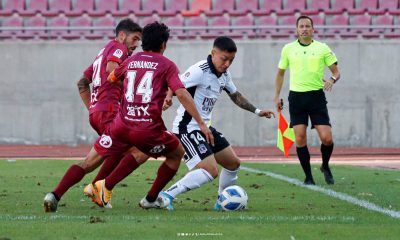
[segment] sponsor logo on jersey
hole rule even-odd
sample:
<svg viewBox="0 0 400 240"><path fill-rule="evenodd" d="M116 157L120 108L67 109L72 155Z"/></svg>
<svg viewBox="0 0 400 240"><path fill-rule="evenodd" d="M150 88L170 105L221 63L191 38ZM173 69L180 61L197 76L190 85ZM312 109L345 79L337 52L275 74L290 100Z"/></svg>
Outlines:
<svg viewBox="0 0 400 240"><path fill-rule="evenodd" d="M108 148L112 146L112 140L110 136L103 134L101 137L101 138L99 142L100 145L105 148Z"/></svg>
<svg viewBox="0 0 400 240"><path fill-rule="evenodd" d="M207 152L207 147L203 144L202 143L198 145L198 149L201 155L202 154L203 154Z"/></svg>
<svg viewBox="0 0 400 240"><path fill-rule="evenodd" d="M165 145L161 144L163 145L158 145L154 147L150 150L150 153L157 154L161 152L165 149Z"/></svg>
<svg viewBox="0 0 400 240"><path fill-rule="evenodd" d="M113 53L113 57L114 56L118 58L121 58L123 54L123 51L119 49L115 50L115 52Z"/></svg>
<svg viewBox="0 0 400 240"><path fill-rule="evenodd" d="M205 97L202 103L202 110L207 112L211 112L217 100L217 98L211 98Z"/></svg>

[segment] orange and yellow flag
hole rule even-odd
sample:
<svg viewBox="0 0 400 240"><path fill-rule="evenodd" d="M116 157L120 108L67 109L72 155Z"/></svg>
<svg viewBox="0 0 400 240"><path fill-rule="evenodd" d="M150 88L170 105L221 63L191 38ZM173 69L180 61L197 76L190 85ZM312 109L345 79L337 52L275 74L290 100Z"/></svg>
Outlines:
<svg viewBox="0 0 400 240"><path fill-rule="evenodd" d="M279 110L278 123L277 146L284 154L285 157L288 157L290 148L294 144L295 138L295 136L293 128L290 128L288 123L287 121Z"/></svg>

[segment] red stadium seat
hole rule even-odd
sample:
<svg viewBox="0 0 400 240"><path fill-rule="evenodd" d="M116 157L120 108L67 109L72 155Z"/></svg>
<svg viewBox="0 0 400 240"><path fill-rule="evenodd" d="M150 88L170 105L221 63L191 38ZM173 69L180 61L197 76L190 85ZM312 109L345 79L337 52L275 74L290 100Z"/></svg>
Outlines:
<svg viewBox="0 0 400 240"><path fill-rule="evenodd" d="M258 0L239 0L238 4L235 11L230 11L230 15L235 16L243 16L250 12L257 11L258 9Z"/></svg>
<svg viewBox="0 0 400 240"><path fill-rule="evenodd" d="M52 27L68 27L69 23L68 18L62 15L61 15L49 20L48 21L47 26L51 28ZM48 32L49 37L52 38L60 38L65 35L68 35L68 30L66 29L50 29Z"/></svg>
<svg viewBox="0 0 400 240"><path fill-rule="evenodd" d="M75 5L72 9L71 11L66 13L67 16L80 16L84 13L88 13L93 11L94 9L94 0L76 0L76 4ZM74 2L73 0L72 2Z"/></svg>
<svg viewBox="0 0 400 240"><path fill-rule="evenodd" d="M335 38L339 36L340 34L345 33L347 32L347 28L349 24L349 20L348 16L341 14L340 15L336 15L332 17L331 22L329 25L329 26L333 26L336 28L326 30L323 34L327 37L333 37Z"/></svg>
<svg viewBox="0 0 400 240"><path fill-rule="evenodd" d="M241 16L243 17L239 17L232 23L232 27L241 27L241 28L242 29L233 29L231 35L233 37L239 38L243 38L245 36L251 38L255 37L255 32L253 28L252 28L254 25L254 20L252 16ZM242 28L242 27L249 27L247 28Z"/></svg>
<svg viewBox="0 0 400 240"><path fill-rule="evenodd" d="M215 4L212 10L209 10L205 11L205 15L210 16L222 16L224 13L231 12L234 10L235 4L235 0L226 0L222 1L215 1Z"/></svg>
<svg viewBox="0 0 400 240"><path fill-rule="evenodd" d="M89 15L98 17L99 16L105 16L107 12L108 13L116 13L117 11L118 4L118 0L99 0L97 2L95 10L89 11Z"/></svg>
<svg viewBox="0 0 400 240"><path fill-rule="evenodd" d="M386 1L389 2L384 4L388 4L393 1L392 5L393 3L393 7L388 8L389 10L389 14L394 15L400 15L400 4L399 0L395 0L394 2L394 0L388 1L390 0Z"/></svg>
<svg viewBox="0 0 400 240"><path fill-rule="evenodd" d="M400 39L400 30L398 27L396 28L391 32L384 34L384 38L395 39L393 38L398 39Z"/></svg>
<svg viewBox="0 0 400 240"><path fill-rule="evenodd" d="M373 21L373 25L371 25L375 27L384 26L393 26L393 16L387 15L380 15L376 17L375 21ZM386 34L390 34L392 31L392 29L377 28L373 28L369 33L363 33L363 37L368 38L379 38L381 35Z"/></svg>
<svg viewBox="0 0 400 240"><path fill-rule="evenodd" d="M3 1L3 8L0 12L0 16L10 16L14 13L19 12L17 13L24 11L25 7L25 0L6 0L5 3Z"/></svg>
<svg viewBox="0 0 400 240"><path fill-rule="evenodd" d="M331 15L342 14L346 11L349 11L354 10L355 4L354 0L335 0L333 5L331 9L325 10L325 14Z"/></svg>
<svg viewBox="0 0 400 240"><path fill-rule="evenodd" d="M39 15L37 15L35 16L30 18L26 21L25 26L26 27L38 27L45 28L46 26L46 20L43 16ZM45 31L44 29L40 30L35 30L25 30L23 34L19 36L19 38L26 39L31 39L36 37L44 38L47 36Z"/></svg>
<svg viewBox="0 0 400 240"><path fill-rule="evenodd" d="M352 10L348 10L348 13L352 15L353 14L363 14L370 11L371 10L375 10L376 12L378 5L378 0L362 0L359 2L359 6L356 6L356 8Z"/></svg>
<svg viewBox="0 0 400 240"><path fill-rule="evenodd" d="M113 13L114 16L127 16L131 13L135 13L135 14L140 11L141 7L141 1L139 0L123 0L120 2L120 6L118 10L118 11Z"/></svg>
<svg viewBox="0 0 400 240"><path fill-rule="evenodd" d="M230 28L229 30L230 24L230 20L228 17L224 16L213 18L210 25L212 27L226 27L226 29L210 29L206 35L206 36L203 37L212 38L214 38L218 36L225 35L229 35L230 33Z"/></svg>
<svg viewBox="0 0 400 240"><path fill-rule="evenodd" d="M56 16L61 13L65 13L64 14L71 11L71 1L69 0L51 0L49 4L49 9L50 10L41 12L43 16Z"/></svg>
<svg viewBox="0 0 400 240"><path fill-rule="evenodd" d="M198 16L201 12L205 12L210 10L211 8L211 0L192 0L192 5L189 11L183 11L180 13L184 16Z"/></svg>
<svg viewBox="0 0 400 240"><path fill-rule="evenodd" d="M17 27L22 28L23 26L23 18L16 14L12 16L4 19L4 20L2 23L2 27ZM22 29L20 30L3 30L0 34L0 39L5 39L14 38L14 37L22 34Z"/></svg>
<svg viewBox="0 0 400 240"><path fill-rule="evenodd" d="M46 0L31 0L26 2L29 4L27 4L26 9L25 11L21 11L18 13L22 16L33 16L37 13L46 12L48 8L48 1Z"/></svg>
<svg viewBox="0 0 400 240"><path fill-rule="evenodd" d="M77 39L85 37L90 35L91 33L92 32L88 29L72 29L68 34L63 36L63 38L70 40L73 39ZM83 16L81 16L71 21L70 27L90 27L92 26L92 22L91 18L85 15Z"/></svg>
<svg viewBox="0 0 400 240"><path fill-rule="evenodd" d="M371 17L368 15L359 15L357 16L356 16L350 20L350 25L353 26L370 26L371 24ZM349 29L347 32L341 33L341 36L345 38L355 38L362 34L365 34L370 32L369 30L371 29L367 28L361 28L359 29Z"/></svg>
<svg viewBox="0 0 400 240"><path fill-rule="evenodd" d="M272 35L272 34L276 34L277 30L276 28L263 28L266 27L270 26L272 27L276 27L277 25L277 19L271 16L262 16L256 20L256 25L262 27L264 27L258 30L258 35L262 37L266 37Z"/></svg>
<svg viewBox="0 0 400 240"><path fill-rule="evenodd" d="M156 22L160 22L160 18L157 16L149 16L151 17L142 18L140 21L140 25L144 27L145 26L148 24Z"/></svg>
<svg viewBox="0 0 400 240"><path fill-rule="evenodd" d="M282 26L289 27L284 29L279 29L276 33L272 34L271 37L276 38L287 38L295 34L296 32L296 25L297 17L295 16L288 16L283 19L280 25Z"/></svg>
<svg viewBox="0 0 400 240"><path fill-rule="evenodd" d="M282 11L282 0L261 0L260 7L260 9L255 11L253 11L253 15L256 16L268 15L272 13L273 12L277 13Z"/></svg>
<svg viewBox="0 0 400 240"><path fill-rule="evenodd" d="M159 11L158 15L159 14L161 16L174 16L182 11L187 11L188 7L188 3L187 0L171 0L166 2L166 7L165 11ZM169 5L168 3L169 1Z"/></svg>
<svg viewBox="0 0 400 240"><path fill-rule="evenodd" d="M306 4L306 0L287 0L287 2L282 11L278 11L277 14L280 15L292 15L296 12L302 12L305 10Z"/></svg>
<svg viewBox="0 0 400 240"><path fill-rule="evenodd" d="M310 5L308 5L308 8L302 12L306 15L312 15L317 14L320 12L322 12L330 8L330 0L311 0Z"/></svg>
<svg viewBox="0 0 400 240"><path fill-rule="evenodd" d="M166 19L164 22L167 26L171 27L171 29L170 33L171 37L179 37L184 35L184 31L181 29L173 29L173 27L183 27L184 25L184 21L182 17L177 15L178 16L171 17Z"/></svg>
<svg viewBox="0 0 400 240"><path fill-rule="evenodd" d="M135 15L140 16L150 16L154 13L156 13L159 11L164 11L164 0L147 0L143 2L143 7L141 11L135 13Z"/></svg>
<svg viewBox="0 0 400 240"><path fill-rule="evenodd" d="M94 29L92 33L86 36L86 38L91 39L101 39L105 38L107 39L111 39L115 38L114 27L115 29L115 19L112 17L108 16L104 16L99 18L93 22L93 26L96 27L104 27L104 29Z"/></svg>
<svg viewBox="0 0 400 240"><path fill-rule="evenodd" d="M206 18L202 16L194 16L196 17L192 17L187 20L186 25L188 27L201 27L205 28L209 25L208 24L207 18ZM207 35L207 31L204 29L190 29L192 30L187 30L186 33L185 37L192 38L194 38L198 36L203 36Z"/></svg>

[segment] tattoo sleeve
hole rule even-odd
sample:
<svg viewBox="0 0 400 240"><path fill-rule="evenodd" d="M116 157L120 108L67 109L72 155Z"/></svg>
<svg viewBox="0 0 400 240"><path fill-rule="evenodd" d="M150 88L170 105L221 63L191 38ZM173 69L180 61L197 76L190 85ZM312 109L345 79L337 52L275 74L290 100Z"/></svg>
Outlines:
<svg viewBox="0 0 400 240"><path fill-rule="evenodd" d="M89 87L90 82L87 78L86 76L82 76L80 80L77 83L78 89L80 94L81 93L91 90L90 89L90 85Z"/></svg>
<svg viewBox="0 0 400 240"><path fill-rule="evenodd" d="M256 109L256 107L249 102L240 92L236 91L235 93L229 95L231 99L235 104L243 109L247 110L253 113Z"/></svg>

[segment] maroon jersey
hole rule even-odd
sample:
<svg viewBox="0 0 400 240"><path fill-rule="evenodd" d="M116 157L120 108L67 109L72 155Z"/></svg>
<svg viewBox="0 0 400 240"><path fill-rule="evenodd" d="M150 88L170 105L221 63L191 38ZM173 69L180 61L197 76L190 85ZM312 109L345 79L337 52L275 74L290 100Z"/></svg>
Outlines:
<svg viewBox="0 0 400 240"><path fill-rule="evenodd" d="M92 64L84 71L84 75L93 83L90 108L89 112L91 113L99 111L117 111L119 107L119 102L121 98L122 91L122 87L116 84L112 84L107 80L108 74L106 71L107 62L112 61L116 62L120 64L128 57L128 50L125 45L115 40L111 40L103 49L102 48Z"/></svg>
<svg viewBox="0 0 400 240"><path fill-rule="evenodd" d="M123 93L119 114L120 118L129 128L137 130L166 130L162 117L162 107L168 88L175 92L178 88L185 88L179 78L179 71L175 64L167 58L158 53L148 52L140 52L130 57L119 67L114 71L117 78L124 78Z"/></svg>

